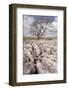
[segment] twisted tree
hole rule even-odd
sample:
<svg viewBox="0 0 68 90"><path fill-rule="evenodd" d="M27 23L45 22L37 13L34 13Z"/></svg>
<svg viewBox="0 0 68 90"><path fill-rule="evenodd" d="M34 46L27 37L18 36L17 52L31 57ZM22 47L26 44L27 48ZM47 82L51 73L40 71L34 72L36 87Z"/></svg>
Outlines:
<svg viewBox="0 0 68 90"><path fill-rule="evenodd" d="M47 28L47 23L40 21L36 21L32 23L30 33L32 33L32 35L36 36L38 40L42 37L40 36L43 36Z"/></svg>

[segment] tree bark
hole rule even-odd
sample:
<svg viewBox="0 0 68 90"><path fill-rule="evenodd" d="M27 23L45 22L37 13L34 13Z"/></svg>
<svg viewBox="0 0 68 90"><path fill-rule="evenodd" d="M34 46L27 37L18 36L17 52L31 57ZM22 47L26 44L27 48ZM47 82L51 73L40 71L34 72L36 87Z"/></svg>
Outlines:
<svg viewBox="0 0 68 90"><path fill-rule="evenodd" d="M40 38L40 36L37 36L38 41Z"/></svg>

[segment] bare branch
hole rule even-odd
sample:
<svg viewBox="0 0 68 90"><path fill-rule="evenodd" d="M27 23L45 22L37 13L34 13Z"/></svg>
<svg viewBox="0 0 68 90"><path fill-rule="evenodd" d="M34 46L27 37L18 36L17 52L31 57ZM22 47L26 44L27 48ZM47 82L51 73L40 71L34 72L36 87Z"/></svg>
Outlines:
<svg viewBox="0 0 68 90"><path fill-rule="evenodd" d="M39 39L40 39L42 35L44 35L45 32L47 28L47 24L44 22L42 22L36 21L32 23L31 27L31 31L30 32L34 35Z"/></svg>

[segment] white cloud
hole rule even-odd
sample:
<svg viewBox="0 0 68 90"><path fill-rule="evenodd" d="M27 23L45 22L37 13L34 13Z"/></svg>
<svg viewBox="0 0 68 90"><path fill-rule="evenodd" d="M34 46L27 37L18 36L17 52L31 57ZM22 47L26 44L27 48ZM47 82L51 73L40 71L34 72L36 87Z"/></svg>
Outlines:
<svg viewBox="0 0 68 90"><path fill-rule="evenodd" d="M33 17L29 16L24 16L24 25L28 25L32 24L35 20Z"/></svg>
<svg viewBox="0 0 68 90"><path fill-rule="evenodd" d="M55 31L56 29L57 31L57 22L58 24L57 20L58 21L56 16L53 22L52 21L52 25Z"/></svg>
<svg viewBox="0 0 68 90"><path fill-rule="evenodd" d="M50 23L48 23L47 27L47 31L45 32L45 36L50 37L48 36L52 37L56 37L57 35L57 28L58 30L57 23L58 25L57 17L55 17L54 21Z"/></svg>
<svg viewBox="0 0 68 90"><path fill-rule="evenodd" d="M24 35L30 35L29 30L30 32L31 25L35 20L33 17L29 16L24 16Z"/></svg>
<svg viewBox="0 0 68 90"><path fill-rule="evenodd" d="M57 31L58 27L57 26L58 22L57 21L57 17L55 17L54 21L50 23L48 23L47 28L48 30L56 32L54 31Z"/></svg>
<svg viewBox="0 0 68 90"><path fill-rule="evenodd" d="M57 25L58 21L57 22L57 17L55 17L54 21L50 23L47 25L47 29L44 35L50 37L48 36L53 36L51 37L56 36L57 36L57 29L58 29ZM31 26L31 24L36 20L31 16L24 16L24 35L27 36L31 36L30 32Z"/></svg>

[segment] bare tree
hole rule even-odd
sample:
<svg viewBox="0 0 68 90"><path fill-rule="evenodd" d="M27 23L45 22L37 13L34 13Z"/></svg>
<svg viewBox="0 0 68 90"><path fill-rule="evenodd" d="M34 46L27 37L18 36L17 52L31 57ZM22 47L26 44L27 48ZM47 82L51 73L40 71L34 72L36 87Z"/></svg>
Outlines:
<svg viewBox="0 0 68 90"><path fill-rule="evenodd" d="M43 36L47 28L47 24L44 22L40 21L36 21L32 23L30 33L31 33L35 36L36 36L38 40L42 37L40 36Z"/></svg>
<svg viewBox="0 0 68 90"><path fill-rule="evenodd" d="M30 33L32 33L32 35L36 36L38 40L43 36L46 30L50 30L52 32L56 32L57 30L57 26L56 28L53 24L52 26L52 22L48 23L50 22L43 20L38 20L34 21L31 25L31 28Z"/></svg>

